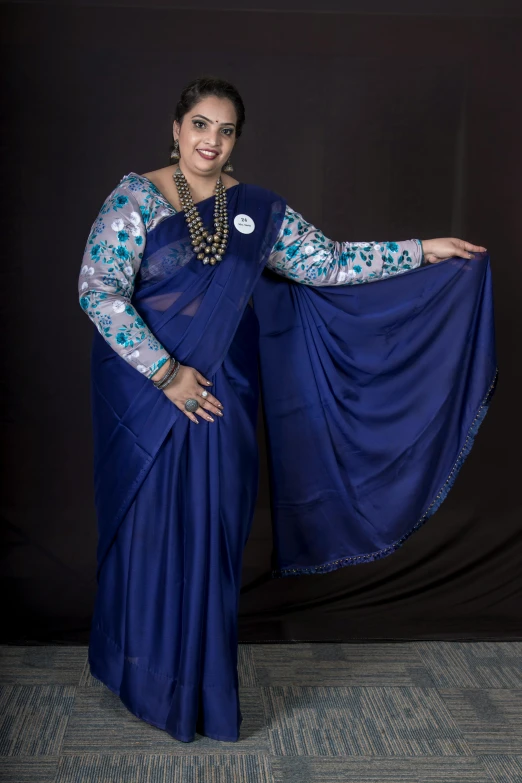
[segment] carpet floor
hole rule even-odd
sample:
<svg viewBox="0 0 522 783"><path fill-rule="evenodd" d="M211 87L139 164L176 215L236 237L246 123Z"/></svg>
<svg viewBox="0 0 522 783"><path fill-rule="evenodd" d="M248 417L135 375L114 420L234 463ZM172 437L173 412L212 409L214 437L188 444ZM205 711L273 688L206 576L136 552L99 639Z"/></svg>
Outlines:
<svg viewBox="0 0 522 783"><path fill-rule="evenodd" d="M10 783L292 783L522 783L522 642L451 642L424 641L388 643L331 643L239 644L239 671L243 720L238 743L218 742L197 734L193 743L183 743L134 717L107 688L89 675L86 646L0 646L0 781Z"/></svg>

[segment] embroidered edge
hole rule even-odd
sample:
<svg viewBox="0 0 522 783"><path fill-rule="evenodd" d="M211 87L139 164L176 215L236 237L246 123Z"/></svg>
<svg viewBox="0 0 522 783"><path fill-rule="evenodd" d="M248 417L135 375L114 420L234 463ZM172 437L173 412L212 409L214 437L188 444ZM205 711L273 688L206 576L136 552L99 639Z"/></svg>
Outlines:
<svg viewBox="0 0 522 783"><path fill-rule="evenodd" d="M343 567L381 559L393 553L436 512L446 498L454 484L457 476L472 448L479 429L488 411L491 400L495 390L498 378L498 367L496 367L493 379L485 396L470 426L463 445L448 477L435 497L417 523L399 539L385 548L371 553L349 556L331 561L320 565L298 568L291 568L275 569L271 571L271 579L308 574L325 573L337 570Z"/></svg>

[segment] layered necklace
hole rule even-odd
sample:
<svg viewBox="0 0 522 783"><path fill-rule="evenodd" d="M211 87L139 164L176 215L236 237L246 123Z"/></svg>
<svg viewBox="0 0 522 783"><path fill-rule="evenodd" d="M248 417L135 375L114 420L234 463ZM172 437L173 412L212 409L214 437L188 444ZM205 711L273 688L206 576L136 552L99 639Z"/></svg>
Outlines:
<svg viewBox="0 0 522 783"><path fill-rule="evenodd" d="M193 249L199 259L204 265L209 264L214 265L222 260L227 247L229 230L227 208L226 189L220 176L217 181L215 191L214 222L214 233L205 228L196 205L194 204L188 183L179 166L172 176L176 185L179 197L189 230Z"/></svg>

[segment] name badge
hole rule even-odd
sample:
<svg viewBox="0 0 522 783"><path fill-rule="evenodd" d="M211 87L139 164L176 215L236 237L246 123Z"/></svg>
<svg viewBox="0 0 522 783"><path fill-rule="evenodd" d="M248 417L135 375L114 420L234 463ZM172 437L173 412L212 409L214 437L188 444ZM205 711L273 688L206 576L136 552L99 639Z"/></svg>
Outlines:
<svg viewBox="0 0 522 783"><path fill-rule="evenodd" d="M252 218L245 214L237 214L234 218L234 225L237 230L245 234L249 234L253 232L255 228L255 224Z"/></svg>

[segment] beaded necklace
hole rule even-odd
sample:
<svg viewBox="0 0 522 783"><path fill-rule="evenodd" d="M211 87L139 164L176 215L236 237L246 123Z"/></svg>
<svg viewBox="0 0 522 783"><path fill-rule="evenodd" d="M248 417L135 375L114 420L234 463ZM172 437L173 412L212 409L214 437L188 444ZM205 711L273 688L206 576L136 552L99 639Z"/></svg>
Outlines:
<svg viewBox="0 0 522 783"><path fill-rule="evenodd" d="M177 188L179 197L189 230L193 249L204 265L209 264L214 265L222 259L227 247L229 230L227 208L226 189L220 176L217 181L215 192L214 219L214 232L212 233L205 228L196 205L194 204L188 183L179 166L172 176Z"/></svg>

